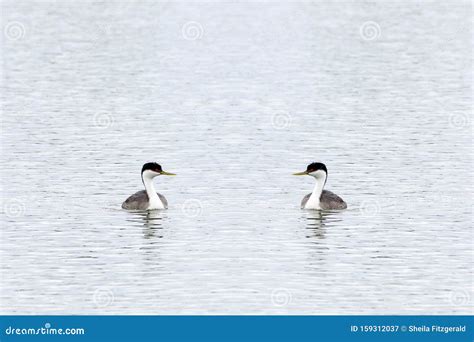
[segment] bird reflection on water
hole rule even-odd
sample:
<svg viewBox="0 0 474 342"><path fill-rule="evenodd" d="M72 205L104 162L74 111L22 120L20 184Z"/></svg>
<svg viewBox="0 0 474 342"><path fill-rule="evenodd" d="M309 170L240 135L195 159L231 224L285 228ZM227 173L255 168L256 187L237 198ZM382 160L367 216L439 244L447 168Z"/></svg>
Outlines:
<svg viewBox="0 0 474 342"><path fill-rule="evenodd" d="M331 226L334 222L341 221L340 215L340 211L327 211L315 210L313 211L304 211L304 218L306 221L306 227L309 231L309 234L305 237L309 238L313 238L324 239L325 237L327 226Z"/></svg>
<svg viewBox="0 0 474 342"><path fill-rule="evenodd" d="M166 214L165 212L157 210L142 210L138 211L129 211L133 216L127 220L129 221L142 224L144 228L143 231L145 239L158 238L163 238L163 235L161 231L163 229L163 225Z"/></svg>

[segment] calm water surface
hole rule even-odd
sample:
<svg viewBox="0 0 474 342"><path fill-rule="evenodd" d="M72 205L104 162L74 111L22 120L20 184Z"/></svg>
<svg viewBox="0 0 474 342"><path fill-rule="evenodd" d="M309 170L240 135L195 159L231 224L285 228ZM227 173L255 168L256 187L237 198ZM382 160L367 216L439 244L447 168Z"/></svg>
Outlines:
<svg viewBox="0 0 474 342"><path fill-rule="evenodd" d="M448 4L397 2L381 4L365 3L168 3L164 2L61 4L57 2L13 2L3 3L2 225L1 230L1 313L58 314L351 314L399 314L470 313L473 301L471 57L471 9L468 1ZM119 209L123 199L142 188L139 171L145 161L156 161L179 176L156 178L157 189L167 197L171 208L164 212L132 213ZM314 186L310 178L290 176L315 160L326 162L329 172L327 187L345 199L350 208L342 212L301 211L298 203Z"/></svg>

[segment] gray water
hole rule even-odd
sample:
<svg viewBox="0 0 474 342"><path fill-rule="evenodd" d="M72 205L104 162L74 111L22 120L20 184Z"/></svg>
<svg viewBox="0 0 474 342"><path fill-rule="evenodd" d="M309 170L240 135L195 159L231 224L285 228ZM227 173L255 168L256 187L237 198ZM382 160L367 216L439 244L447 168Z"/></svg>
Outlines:
<svg viewBox="0 0 474 342"><path fill-rule="evenodd" d="M471 6L469 2L442 4L426 2L337 3L315 2L200 2L74 3L13 1L3 3L2 38L3 63L1 281L1 314L451 314L472 313L473 293L471 51ZM122 201L141 188L140 169L146 161L156 161L178 177L157 177L157 189L168 198L170 210L145 213L129 213L120 208ZM312 161L324 161L330 173L326 187L344 198L350 208L341 212L300 211L299 202L314 187L311 178L291 176Z"/></svg>

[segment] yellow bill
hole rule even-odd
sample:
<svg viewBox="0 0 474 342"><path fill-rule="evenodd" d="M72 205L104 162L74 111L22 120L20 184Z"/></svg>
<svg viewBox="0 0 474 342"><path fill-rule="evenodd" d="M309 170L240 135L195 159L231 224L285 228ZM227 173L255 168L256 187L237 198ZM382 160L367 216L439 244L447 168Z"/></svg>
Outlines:
<svg viewBox="0 0 474 342"><path fill-rule="evenodd" d="M160 174L163 175L172 176L176 176L176 174L164 171L161 171Z"/></svg>

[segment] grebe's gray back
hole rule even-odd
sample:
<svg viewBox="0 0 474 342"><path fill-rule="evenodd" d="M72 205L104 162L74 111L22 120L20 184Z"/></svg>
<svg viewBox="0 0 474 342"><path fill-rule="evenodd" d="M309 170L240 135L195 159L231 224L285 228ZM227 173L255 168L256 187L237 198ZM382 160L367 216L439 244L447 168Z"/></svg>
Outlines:
<svg viewBox="0 0 474 342"><path fill-rule="evenodd" d="M163 171L160 165L154 162L150 162L143 165L141 173L142 181L146 189L137 192L126 199L122 204L122 208L128 210L143 210L168 209L168 203L165 197L161 194L156 192L153 181L154 177L161 175L175 176L175 174Z"/></svg>
<svg viewBox="0 0 474 342"><path fill-rule="evenodd" d="M316 184L312 193L310 193L304 197L301 203L301 209L334 210L347 209L347 204L337 195L330 191L323 189L327 179L327 174L328 174L326 166L322 163L312 163L307 166L307 170L302 172L295 173L293 174L298 176L307 175L314 177L316 180Z"/></svg>

